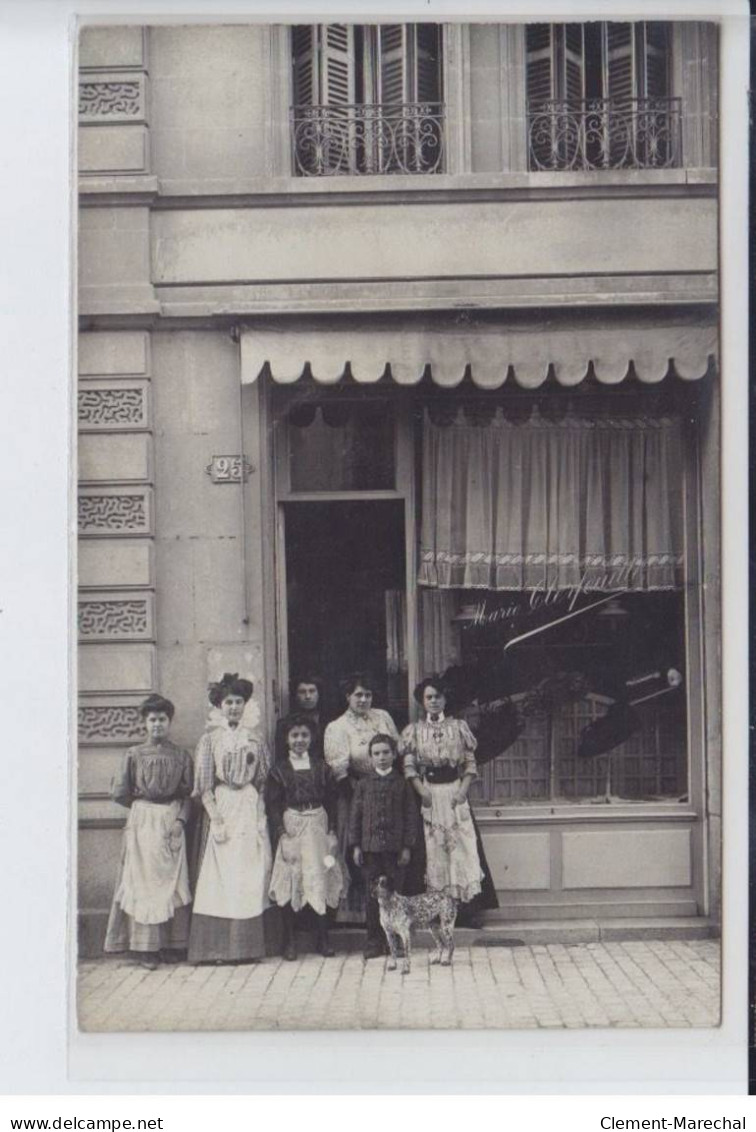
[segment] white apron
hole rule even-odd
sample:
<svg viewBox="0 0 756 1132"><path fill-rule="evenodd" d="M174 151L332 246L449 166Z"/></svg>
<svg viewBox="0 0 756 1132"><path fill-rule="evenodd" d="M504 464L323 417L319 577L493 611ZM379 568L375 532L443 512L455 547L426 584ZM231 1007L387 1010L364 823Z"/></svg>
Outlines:
<svg viewBox="0 0 756 1132"><path fill-rule="evenodd" d="M290 903L295 913L307 904L319 915L324 915L327 906L334 908L338 906L343 886L341 866L338 861L338 843L336 837L328 834L326 811L321 806L308 811L285 810L283 817L284 830L279 841L270 884L270 897L280 906Z"/></svg>
<svg viewBox="0 0 756 1132"><path fill-rule="evenodd" d="M170 834L181 810L181 803L178 799L168 803L159 803L136 799L130 808L125 828L123 868L115 899L123 911L140 923L159 924L171 920L176 908L191 903L185 840L183 836L179 851L170 848Z"/></svg>
<svg viewBox="0 0 756 1132"><path fill-rule="evenodd" d="M452 807L451 801L458 787L458 782L428 784L432 800L431 807L422 807L427 862L426 871L428 889L444 892L465 903L481 892L481 881L483 877L469 803Z"/></svg>
<svg viewBox="0 0 756 1132"><path fill-rule="evenodd" d="M236 789L220 783L214 791L217 808L226 828L227 841L216 843L210 826L197 884L194 902L194 914L237 920L259 917L269 905L268 892L272 861L264 803L254 786L248 784Z"/></svg>

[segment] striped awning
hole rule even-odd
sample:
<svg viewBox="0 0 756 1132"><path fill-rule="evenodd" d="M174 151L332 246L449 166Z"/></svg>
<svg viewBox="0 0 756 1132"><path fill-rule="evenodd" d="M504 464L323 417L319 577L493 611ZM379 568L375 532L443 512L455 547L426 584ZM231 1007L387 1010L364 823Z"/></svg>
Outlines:
<svg viewBox="0 0 756 1132"><path fill-rule="evenodd" d="M241 333L242 381L249 384L268 372L276 383L291 384L308 375L323 385L335 385L348 373L357 384L373 384L388 376L402 386L415 386L429 372L436 385L453 389L469 374L477 387L495 389L512 380L526 389L538 388L552 374L565 387L575 386L592 374L602 384L614 386L634 374L640 382L653 385L672 373L687 381L700 379L716 364L717 330L713 325L680 324L664 326L610 325L512 328L493 324L459 328L450 321L449 325L430 328L394 327L378 323L366 327L244 328Z"/></svg>

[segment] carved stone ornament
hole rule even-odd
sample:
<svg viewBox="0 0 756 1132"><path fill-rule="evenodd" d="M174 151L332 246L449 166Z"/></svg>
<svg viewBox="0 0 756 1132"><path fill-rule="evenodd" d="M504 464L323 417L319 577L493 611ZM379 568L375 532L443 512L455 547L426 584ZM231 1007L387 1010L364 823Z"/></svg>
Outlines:
<svg viewBox="0 0 756 1132"><path fill-rule="evenodd" d="M86 81L79 84L79 118L87 120L134 120L142 117L142 84L137 80L122 79L107 81Z"/></svg>
<svg viewBox="0 0 756 1132"><path fill-rule="evenodd" d="M130 494L94 494L80 495L78 503L78 522L80 534L106 534L111 533L140 534L148 532L149 524L146 496L142 493Z"/></svg>
<svg viewBox="0 0 756 1132"><path fill-rule="evenodd" d="M128 743L137 742L144 735L144 726L137 705L83 705L78 708L78 730L80 742L92 744L103 743Z"/></svg>
<svg viewBox="0 0 756 1132"><path fill-rule="evenodd" d="M85 389L79 390L77 403L79 424L84 428L131 427L139 428L146 424L146 408L145 389L139 385L130 387Z"/></svg>
<svg viewBox="0 0 756 1132"><path fill-rule="evenodd" d="M79 604L79 634L82 639L146 639L150 633L150 623L148 605L146 598L136 597L125 599L82 600Z"/></svg>

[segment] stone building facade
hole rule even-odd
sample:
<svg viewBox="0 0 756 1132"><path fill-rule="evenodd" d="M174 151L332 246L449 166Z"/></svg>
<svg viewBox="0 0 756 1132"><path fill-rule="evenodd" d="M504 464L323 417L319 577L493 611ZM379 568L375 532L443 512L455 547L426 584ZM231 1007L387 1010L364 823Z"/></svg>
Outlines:
<svg viewBox="0 0 756 1132"><path fill-rule="evenodd" d="M207 681L230 669L254 679L259 726L270 736L294 672L317 665L334 688L340 665L367 659L398 722L412 715L410 688L433 663L478 673L534 628L540 635L508 651L516 675L503 674L501 694L521 731L482 772L475 803L505 919L694 919L717 930L720 885L719 484L717 206L717 27L709 23L575 25L90 26L79 42L79 742L81 946L98 954L117 863L122 815L107 793L122 751L140 736L138 703L156 689L176 702L175 739L193 748L205 723ZM620 451L610 439L604 511L624 516L640 487L652 483L637 542L615 557L625 580L608 582L612 546L592 558L593 584L575 601L587 563L571 545L521 535L522 561L506 546L442 541L462 468L489 475L492 456L452 454L450 437L464 446L496 432L499 451L518 452L540 428L557 464L595 422L632 438L626 483L614 476ZM678 674L683 684L610 753L580 760L575 753L585 729L617 702L617 691L594 674L625 649L618 679L632 701ZM556 595L553 619L582 607L591 593L613 599L551 638L548 615L532 617L535 593ZM455 473L446 514L428 488L432 443ZM530 478L525 500L552 499L559 477L548 462L540 490ZM656 489L673 527L653 546L647 532L659 516ZM662 421L675 452L648 456ZM581 673L580 694L563 694L565 671ZM579 500L599 482L575 471Z"/></svg>

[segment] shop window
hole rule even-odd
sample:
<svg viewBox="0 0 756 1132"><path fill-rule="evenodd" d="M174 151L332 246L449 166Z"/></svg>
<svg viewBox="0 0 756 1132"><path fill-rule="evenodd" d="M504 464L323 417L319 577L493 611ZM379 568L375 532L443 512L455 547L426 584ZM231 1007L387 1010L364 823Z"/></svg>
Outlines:
<svg viewBox="0 0 756 1132"><path fill-rule="evenodd" d="M422 457L418 603L420 662L423 672L446 672L457 711L465 715L480 740L481 772L472 797L490 805L515 803L679 799L687 796L686 654L682 516L683 468L681 426L676 417L637 414L580 416L568 410L546 419L535 410L526 418L497 409L485 424L460 409L442 416L425 411L421 428Z"/></svg>
<svg viewBox="0 0 756 1132"><path fill-rule="evenodd" d="M670 24L641 21L635 23L535 24L526 27L527 105L529 165L532 170L636 169L677 167L681 164L681 100L671 96Z"/></svg>
<svg viewBox="0 0 756 1132"><path fill-rule="evenodd" d="M377 398L364 400L322 396L316 400L291 405L288 411L288 445L289 489L293 492L325 493L330 492L391 490L395 488L395 406L391 401Z"/></svg>
<svg viewBox="0 0 756 1132"><path fill-rule="evenodd" d="M440 26L432 24L385 24L381 26L328 24L292 28L293 104L291 113L293 170L297 176L428 174L444 171L444 118Z"/></svg>

